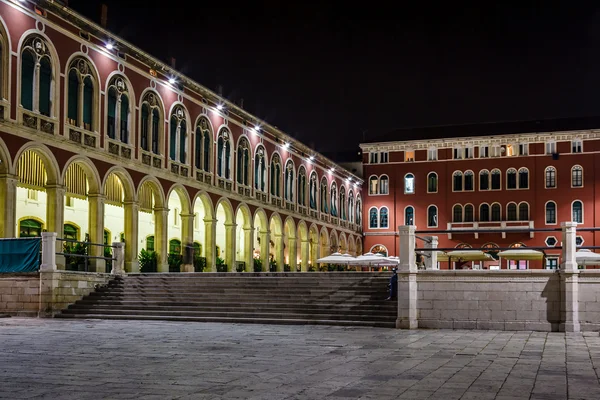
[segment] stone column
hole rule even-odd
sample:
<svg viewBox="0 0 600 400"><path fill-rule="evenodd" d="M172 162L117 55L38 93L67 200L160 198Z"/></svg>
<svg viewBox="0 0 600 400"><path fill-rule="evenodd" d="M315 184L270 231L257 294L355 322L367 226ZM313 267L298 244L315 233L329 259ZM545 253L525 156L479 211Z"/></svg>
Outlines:
<svg viewBox="0 0 600 400"><path fill-rule="evenodd" d="M15 231L16 227L16 200L18 176L10 174L2 174L0 177L0 238L14 238L18 236L17 232ZM2 160L2 162L6 162L6 160Z"/></svg>
<svg viewBox="0 0 600 400"><path fill-rule="evenodd" d="M138 202L128 201L124 203L124 235L125 233L124 265L125 271L135 273L139 272L139 265L138 256L139 244L138 240L139 230L139 206Z"/></svg>
<svg viewBox="0 0 600 400"><path fill-rule="evenodd" d="M40 73L41 65L38 58L36 62L33 80L33 109L34 113L39 113L39 99L40 77ZM62 234L61 232L61 236L62 238ZM56 86L55 89L56 91Z"/></svg>
<svg viewBox="0 0 600 400"><path fill-rule="evenodd" d="M57 270L56 259L56 240L57 234L54 232L41 232L42 240L42 259L40 267L40 271L53 271Z"/></svg>
<svg viewBox="0 0 600 400"><path fill-rule="evenodd" d="M225 262L227 266L227 272L236 272L236 230L237 224L233 223L229 224L225 222L225 241L226 245Z"/></svg>
<svg viewBox="0 0 600 400"><path fill-rule="evenodd" d="M417 268L415 258L415 233L416 227L412 225L406 226L399 226L399 241L400 259L398 275L398 314L396 324L396 328L409 329L418 329L417 310Z"/></svg>
<svg viewBox="0 0 600 400"><path fill-rule="evenodd" d="M244 234L244 245L245 247L243 251L244 255L245 269L246 272L254 272L254 257L253 253L254 239L254 228L243 228Z"/></svg>
<svg viewBox="0 0 600 400"><path fill-rule="evenodd" d="M125 247L125 243L121 242L113 242L113 255L114 261L113 259L111 274L116 275L121 275L125 273L124 269Z"/></svg>
<svg viewBox="0 0 600 400"><path fill-rule="evenodd" d="M579 273L575 255L576 249L576 229L577 223L573 222L561 222L562 232L562 257L560 266L561 286L561 322L559 326L559 330L565 332L580 332L579 312L578 277Z"/></svg>
<svg viewBox="0 0 600 400"><path fill-rule="evenodd" d="M216 240L216 227L217 219L204 219L205 227L205 247L206 269L204 269L208 272L216 272L216 256L215 252Z"/></svg>
<svg viewBox="0 0 600 400"><path fill-rule="evenodd" d="M301 243L301 271L303 272L307 272L310 259L310 241L308 240L302 240Z"/></svg>
<svg viewBox="0 0 600 400"><path fill-rule="evenodd" d="M284 236L280 234L274 234L274 252L275 250L274 258L277 265L277 272L284 272L284 265L285 261L284 254Z"/></svg>
<svg viewBox="0 0 600 400"><path fill-rule="evenodd" d="M435 270L439 269L437 261L437 250L433 250L431 251L425 252L424 261L426 271L427 270ZM438 236L431 236L426 238L430 240L425 242L424 247L430 249L438 249Z"/></svg>
<svg viewBox="0 0 600 400"><path fill-rule="evenodd" d="M92 193L88 193L88 205L89 209L88 218L88 225L89 240L91 243L102 244L104 239L104 202L105 198L102 194ZM106 260L100 259L89 259L89 270L102 273L106 272ZM104 248L100 246L88 246L88 254L95 257L100 257L104 255Z"/></svg>
<svg viewBox="0 0 600 400"><path fill-rule="evenodd" d="M64 230L64 203L66 190L64 186L60 185L46 185L47 202L46 215L47 215L46 228L47 232L57 232L57 237L62 238ZM56 262L57 268L63 270L65 269L65 260L64 256L56 256ZM62 251L62 241L59 245L59 247Z"/></svg>
<svg viewBox="0 0 600 400"><path fill-rule="evenodd" d="M181 266L181 272L194 272L193 257L193 231L195 214L184 214L180 214L181 218L182 238L182 248L183 262ZM192 255L191 259L188 258L191 250Z"/></svg>
<svg viewBox="0 0 600 400"><path fill-rule="evenodd" d="M168 218L169 208L154 208L155 222L155 239L154 248L158 255L157 264L157 272L169 272L168 259Z"/></svg>
<svg viewBox="0 0 600 400"><path fill-rule="evenodd" d="M262 263L262 272L269 272L269 264L270 256L269 258L270 248L270 231L262 231L259 233L260 241L260 256Z"/></svg>
<svg viewBox="0 0 600 400"><path fill-rule="evenodd" d="M289 262L291 272L297 272L297 239L295 238L289 238L288 241L288 252Z"/></svg>

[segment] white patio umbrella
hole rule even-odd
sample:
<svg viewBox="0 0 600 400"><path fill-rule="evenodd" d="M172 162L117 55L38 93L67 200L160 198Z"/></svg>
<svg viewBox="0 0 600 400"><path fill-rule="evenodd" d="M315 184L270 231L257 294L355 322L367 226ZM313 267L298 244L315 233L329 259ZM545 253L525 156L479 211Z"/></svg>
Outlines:
<svg viewBox="0 0 600 400"><path fill-rule="evenodd" d="M522 248L516 248L498 252L498 255L504 259L511 260L539 260L543 259L544 255L541 251L520 247Z"/></svg>
<svg viewBox="0 0 600 400"><path fill-rule="evenodd" d="M470 250L463 249L451 251L446 253L447 256L455 260L459 259L465 261L484 261L493 260L490 254L484 252L480 250Z"/></svg>
<svg viewBox="0 0 600 400"><path fill-rule="evenodd" d="M575 253L576 259L577 264L582 266L589 265L600 265L600 254L595 253L588 249L580 249Z"/></svg>
<svg viewBox="0 0 600 400"><path fill-rule="evenodd" d="M336 252L324 257L316 260L317 263L336 264L341 264L346 265L350 263L351 261L355 259L355 258L348 254L342 254L338 252Z"/></svg>
<svg viewBox="0 0 600 400"><path fill-rule="evenodd" d="M378 254L370 253L366 253L353 259L350 264L353 265L370 266L387 265L385 264L381 264L386 262L390 264L390 260L386 257L381 254L377 253Z"/></svg>

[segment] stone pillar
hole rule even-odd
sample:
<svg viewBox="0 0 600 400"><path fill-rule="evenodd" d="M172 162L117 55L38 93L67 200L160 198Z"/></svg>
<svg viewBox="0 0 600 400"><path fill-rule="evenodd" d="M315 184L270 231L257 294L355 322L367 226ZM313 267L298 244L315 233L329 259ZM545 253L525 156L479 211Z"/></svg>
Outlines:
<svg viewBox="0 0 600 400"><path fill-rule="evenodd" d="M269 272L269 264L270 256L269 258L270 248L270 231L262 231L259 233L260 243L260 256L262 263L262 272Z"/></svg>
<svg viewBox="0 0 600 400"><path fill-rule="evenodd" d="M88 193L88 205L89 209L88 218L88 226L89 240L91 243L102 244L104 239L104 202L105 198L103 195L95 193ZM89 259L89 271L93 271L103 273L106 271L106 260L100 259ZM104 248L100 246L88 246L88 254L95 257L100 257L104 255Z"/></svg>
<svg viewBox="0 0 600 400"><path fill-rule="evenodd" d="M17 232L14 231L17 225L17 188L18 177L16 175L6 174L2 174L0 177L0 238L13 238L18 236ZM6 162L6 160L2 160L2 162Z"/></svg>
<svg viewBox="0 0 600 400"><path fill-rule="evenodd" d="M14 238L18 236L16 230L16 200L18 176L10 174L2 174L0 177L0 238ZM6 162L6 160L2 160L2 162Z"/></svg>
<svg viewBox="0 0 600 400"><path fill-rule="evenodd" d="M42 259L40 267L40 271L53 271L57 270L56 259L56 240L57 234L54 232L41 232L42 240Z"/></svg>
<svg viewBox="0 0 600 400"><path fill-rule="evenodd" d="M308 240L302 240L301 243L301 271L303 272L307 272L310 259L310 241Z"/></svg>
<svg viewBox="0 0 600 400"><path fill-rule="evenodd" d="M559 330L565 332L580 332L579 312L578 277L579 273L575 255L576 249L576 229L577 223L573 222L561 222L562 232L562 257L560 266L561 286L561 322L559 326Z"/></svg>
<svg viewBox="0 0 600 400"><path fill-rule="evenodd" d="M274 234L274 252L275 250L274 258L277 265L277 272L284 272L284 265L285 261L284 254L284 236L280 234Z"/></svg>
<svg viewBox="0 0 600 400"><path fill-rule="evenodd" d="M225 262L227 266L227 272L236 272L236 232L237 224L233 223L229 224L225 223L225 252Z"/></svg>
<svg viewBox="0 0 600 400"><path fill-rule="evenodd" d="M34 113L39 113L39 98L40 78L40 74L41 66L39 59L36 61L33 80L33 105L32 103ZM55 91L57 88L55 85ZM62 233L61 236L62 238Z"/></svg>
<svg viewBox="0 0 600 400"><path fill-rule="evenodd" d="M295 238L289 238L288 241L288 253L290 269L291 272L297 272L297 239Z"/></svg>
<svg viewBox="0 0 600 400"><path fill-rule="evenodd" d="M254 228L243 228L244 234L244 245L245 247L243 251L244 255L245 269L246 272L254 272L254 256L253 252L254 242Z"/></svg>
<svg viewBox="0 0 600 400"><path fill-rule="evenodd" d="M216 256L215 252L216 240L216 227L217 219L204 219L205 227L205 247L206 269L204 269L208 272L216 272Z"/></svg>
<svg viewBox="0 0 600 400"><path fill-rule="evenodd" d="M135 273L139 272L139 263L138 259L139 247L138 239L139 231L139 206L138 202L128 201L124 203L124 233L125 237L124 264L125 271Z"/></svg>
<svg viewBox="0 0 600 400"><path fill-rule="evenodd" d="M154 208L155 224L155 252L157 252L157 272L169 272L168 259L168 218L169 208Z"/></svg>
<svg viewBox="0 0 600 400"><path fill-rule="evenodd" d="M64 186L60 185L48 185L46 188L47 199L46 216L47 214L46 229L47 232L57 232L57 237L62 238L64 230L64 203L66 190ZM63 270L65 269L65 256L56 256L56 262L57 268ZM62 241L59 246L62 252Z"/></svg>
<svg viewBox="0 0 600 400"><path fill-rule="evenodd" d="M180 214L181 218L182 238L182 253L184 262L185 264L182 263L181 268L181 272L194 272L193 257L189 261L186 256L190 254L191 250L193 255L193 231L195 214ZM185 263L187 261L189 263Z"/></svg>
<svg viewBox="0 0 600 400"><path fill-rule="evenodd" d="M424 261L426 271L427 270L435 270L439 269L437 261L437 250L433 250L431 251L425 252ZM426 238L430 240L425 242L424 247L430 249L438 249L438 236L431 236Z"/></svg>
<svg viewBox="0 0 600 400"><path fill-rule="evenodd" d="M398 314L396 323L396 327L404 329L418 329L417 310L417 268L415 258L415 242L416 238L415 233L416 227L411 224L406 226L399 226L399 245L400 259L398 275Z"/></svg>
<svg viewBox="0 0 600 400"><path fill-rule="evenodd" d="M121 275L125 273L124 269L125 253L125 243L121 242L112 242L113 250L113 258L111 274L114 275Z"/></svg>

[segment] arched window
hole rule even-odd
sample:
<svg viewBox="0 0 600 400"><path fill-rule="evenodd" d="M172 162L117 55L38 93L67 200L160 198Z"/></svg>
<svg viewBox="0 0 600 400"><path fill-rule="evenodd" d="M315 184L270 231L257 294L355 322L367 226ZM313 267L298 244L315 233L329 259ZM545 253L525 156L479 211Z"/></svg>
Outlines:
<svg viewBox="0 0 600 400"><path fill-rule="evenodd" d="M237 181L238 185L249 186L250 162L250 146L248 140L243 136L238 143L237 152L237 161L236 165L237 171Z"/></svg>
<svg viewBox="0 0 600 400"><path fill-rule="evenodd" d="M507 221L517 221L517 205L514 203L512 202L507 205Z"/></svg>
<svg viewBox="0 0 600 400"><path fill-rule="evenodd" d="M277 197L281 197L280 184L281 186L281 161L279 156L276 152L272 157L271 161L270 170L270 195Z"/></svg>
<svg viewBox="0 0 600 400"><path fill-rule="evenodd" d="M404 180L404 193L407 194L414 194L415 190L414 181L414 175L410 173L405 175Z"/></svg>
<svg viewBox="0 0 600 400"><path fill-rule="evenodd" d="M583 223L583 204L581 201L577 200L572 203L572 221L581 224Z"/></svg>
<svg viewBox="0 0 600 400"><path fill-rule="evenodd" d="M8 81L8 64L10 60L10 55L6 32L4 31L3 27L0 27L0 99L7 99L8 97L7 92L8 94L7 88L9 84Z"/></svg>
<svg viewBox="0 0 600 400"><path fill-rule="evenodd" d="M34 237L41 237L42 229L42 225L39 221L32 219L24 219L19 222L19 237L23 238Z"/></svg>
<svg viewBox="0 0 600 400"><path fill-rule="evenodd" d="M328 201L327 191L328 193L327 183L326 179L323 177L321 181L320 190L320 204L321 208L320 209L322 213L328 213Z"/></svg>
<svg viewBox="0 0 600 400"><path fill-rule="evenodd" d="M254 185L255 189L260 191L265 192L266 178L266 152L264 147L260 146L256 150L254 160Z"/></svg>
<svg viewBox="0 0 600 400"><path fill-rule="evenodd" d="M479 216L479 221L482 222L486 222L490 220L490 209L488 204L484 203L480 205Z"/></svg>
<svg viewBox="0 0 600 400"><path fill-rule="evenodd" d="M187 130L186 113L184 109L181 105L176 105L172 112L170 120L170 131L169 152L171 160L185 164L187 161L187 140L188 134Z"/></svg>
<svg viewBox="0 0 600 400"><path fill-rule="evenodd" d="M317 176L314 170L311 174L310 179L309 186L310 184L309 191L309 200L310 208L314 210L317 210L317 201L318 195L317 190L318 192L317 183Z"/></svg>
<svg viewBox="0 0 600 400"><path fill-rule="evenodd" d="M491 171L491 189L494 190L500 190L501 188L501 173L499 169L495 169Z"/></svg>
<svg viewBox="0 0 600 400"><path fill-rule="evenodd" d="M430 205L427 211L427 215L428 227L437 227L438 225L437 207L433 205Z"/></svg>
<svg viewBox="0 0 600 400"><path fill-rule="evenodd" d="M63 233L63 239L74 240L79 240L79 230L75 225L66 223L64 224Z"/></svg>
<svg viewBox="0 0 600 400"><path fill-rule="evenodd" d="M483 191L484 190L489 190L490 186L489 185L489 171L485 170L481 170L479 174L479 190Z"/></svg>
<svg viewBox="0 0 600 400"><path fill-rule="evenodd" d="M169 242L169 254L181 254L181 241L177 239L171 239Z"/></svg>
<svg viewBox="0 0 600 400"><path fill-rule="evenodd" d="M338 211L338 207L337 203L338 199L337 192L337 187L334 181L331 185L330 194L330 212L332 216L337 216Z"/></svg>
<svg viewBox="0 0 600 400"><path fill-rule="evenodd" d="M580 165L577 165L573 166L571 172L572 178L572 187L583 187L583 169Z"/></svg>
<svg viewBox="0 0 600 400"><path fill-rule="evenodd" d="M557 186L556 174L556 170L554 166L550 166L545 169L545 187L548 188L556 188Z"/></svg>
<svg viewBox="0 0 600 400"><path fill-rule="evenodd" d="M462 191L463 189L463 175L461 171L455 171L453 174L453 191Z"/></svg>
<svg viewBox="0 0 600 400"><path fill-rule="evenodd" d="M68 71L67 110L67 122L71 125L91 131L94 129L93 124L95 101L95 83L97 81L93 74L93 70L88 60L82 57L78 57L71 61Z"/></svg>
<svg viewBox="0 0 600 400"><path fill-rule="evenodd" d="M212 139L211 139L212 135L210 131L210 126L208 120L204 117L199 118L196 126L195 135L194 163L197 169L209 172L210 170L210 156ZM246 146L248 163L249 166L249 155L250 153L247 139L243 139ZM245 154L242 150L242 156ZM247 176L246 183L249 179ZM238 153L239 155L239 148Z"/></svg>
<svg viewBox="0 0 600 400"><path fill-rule="evenodd" d="M369 228L373 229L378 228L378 211L376 207L373 207L369 209Z"/></svg>
<svg viewBox="0 0 600 400"><path fill-rule="evenodd" d="M414 225L414 208L411 206L407 206L405 209L405 219L404 224L407 225Z"/></svg>
<svg viewBox="0 0 600 400"><path fill-rule="evenodd" d="M164 128L163 117L163 108L160 102L159 97L156 93L149 91L143 97L141 109L141 138L140 142L142 150L154 153L154 154L159 155L160 153L162 133Z"/></svg>
<svg viewBox="0 0 600 400"><path fill-rule="evenodd" d="M289 202L293 202L294 196L294 175L295 177L294 165L292 161L288 160L286 163L285 173L284 186L284 196L285 200Z"/></svg>
<svg viewBox="0 0 600 400"><path fill-rule="evenodd" d="M146 237L146 251L153 252L154 250L154 243L155 239L154 235L151 235Z"/></svg>
<svg viewBox="0 0 600 400"><path fill-rule="evenodd" d="M231 163L231 136L229 132L226 128L222 128L219 133L217 141L217 176L227 179L231 179L231 173L230 169Z"/></svg>
<svg viewBox="0 0 600 400"><path fill-rule="evenodd" d="M360 226L361 224L362 226L362 202L360 197L357 197L356 202L356 224Z"/></svg>
<svg viewBox="0 0 600 400"><path fill-rule="evenodd" d="M345 188L346 187L342 186L340 187L339 198L340 217L343 221L347 219L346 206L346 195Z"/></svg>
<svg viewBox="0 0 600 400"><path fill-rule="evenodd" d="M131 111L129 97L129 91L125 79L121 76L116 75L111 78L108 86L107 93L107 134L110 139L114 139L126 144L129 144L129 132Z"/></svg>
<svg viewBox="0 0 600 400"><path fill-rule="evenodd" d="M353 193L351 190L349 194L348 205L348 213L349 221L352 223L354 223L355 219L354 204L354 200Z"/></svg>
<svg viewBox="0 0 600 400"><path fill-rule="evenodd" d="M546 204L545 209L545 216L546 224L556 224L557 220L556 211L556 203L552 201L548 201Z"/></svg>
<svg viewBox="0 0 600 400"><path fill-rule="evenodd" d="M380 224L380 228L388 228L388 208L386 207L382 207L380 210L379 214L380 214L379 222Z"/></svg>
<svg viewBox="0 0 600 400"><path fill-rule="evenodd" d="M55 91L54 85L55 85L51 54L47 42L40 36L34 34L28 37L23 43L21 55L21 103L22 107L30 111L37 112L48 117L52 116L53 112L53 105L52 96Z"/></svg>
<svg viewBox="0 0 600 400"><path fill-rule="evenodd" d="M461 205L457 204L453 206L453 222L455 223L459 223L463 222L463 209Z"/></svg>
<svg viewBox="0 0 600 400"><path fill-rule="evenodd" d="M464 222L474 222L474 208L472 204L466 204L464 208Z"/></svg>
<svg viewBox="0 0 600 400"><path fill-rule="evenodd" d="M297 194L298 204L302 206L306 206L306 193L307 185L306 176L306 172L303 166L302 165L299 169L298 176L298 185Z"/></svg>
<svg viewBox="0 0 600 400"><path fill-rule="evenodd" d="M369 179L369 194L373 195L378 194L379 185L377 176L371 176Z"/></svg>
<svg viewBox="0 0 600 400"><path fill-rule="evenodd" d="M519 169L518 174L518 185L519 189L528 189L529 183L528 169L524 167Z"/></svg>
<svg viewBox="0 0 600 400"><path fill-rule="evenodd" d="M528 203L524 202L523 202L518 205L519 219L521 221L527 221L530 219L529 216L529 207Z"/></svg>
<svg viewBox="0 0 600 400"><path fill-rule="evenodd" d="M501 208L500 204L496 203L493 203L491 207L491 220L494 221L501 221Z"/></svg>
<svg viewBox="0 0 600 400"><path fill-rule="evenodd" d="M427 184L428 190L427 188L428 193L436 193L438 190L438 177L436 173L434 172L430 172L427 179L428 185Z"/></svg>
<svg viewBox="0 0 600 400"><path fill-rule="evenodd" d="M474 181L473 172L469 170L470 171L465 171L464 176L464 190L467 191L473 191L474 189Z"/></svg>
<svg viewBox="0 0 600 400"><path fill-rule="evenodd" d="M507 178L506 185L507 189L517 189L517 170L514 168L509 168L507 171Z"/></svg>
<svg viewBox="0 0 600 400"><path fill-rule="evenodd" d="M387 175L382 175L379 179L379 194L388 194L389 192L389 179Z"/></svg>

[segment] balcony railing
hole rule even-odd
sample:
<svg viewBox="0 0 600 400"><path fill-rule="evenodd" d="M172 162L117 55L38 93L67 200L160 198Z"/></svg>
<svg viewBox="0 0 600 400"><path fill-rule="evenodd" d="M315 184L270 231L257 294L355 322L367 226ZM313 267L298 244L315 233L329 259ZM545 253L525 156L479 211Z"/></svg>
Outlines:
<svg viewBox="0 0 600 400"><path fill-rule="evenodd" d="M155 168L162 168L163 163L162 160L162 156L147 151L141 150L141 160L143 164L154 167Z"/></svg>
<svg viewBox="0 0 600 400"><path fill-rule="evenodd" d="M486 233L487 230L494 234L497 231L502 230L501 234L503 239L506 238L506 234L513 230L534 229L534 221L477 221L475 222L452 222L447 224L447 230L450 230L454 232L448 233L448 238L451 239L453 234L473 234L475 239L478 239L480 233ZM534 237L534 231L530 232L530 239Z"/></svg>
<svg viewBox="0 0 600 400"><path fill-rule="evenodd" d="M53 118L39 114L24 110L22 110L22 123L25 127L33 129L49 134L53 135L55 134L56 124L57 120Z"/></svg>
<svg viewBox="0 0 600 400"><path fill-rule="evenodd" d="M185 177L189 177L189 166L172 161L170 163L170 171L175 174Z"/></svg>
<svg viewBox="0 0 600 400"><path fill-rule="evenodd" d="M68 132L68 138L69 140L78 144L93 148L96 148L99 143L99 135L95 132L67 124L65 127L65 132Z"/></svg>
<svg viewBox="0 0 600 400"><path fill-rule="evenodd" d="M224 190L231 191L232 191L233 185L233 184L231 181L221 177L217 177L217 183L218 187Z"/></svg>
<svg viewBox="0 0 600 400"><path fill-rule="evenodd" d="M132 158L133 148L129 145L121 142L117 140L108 138L108 153L120 157L130 160Z"/></svg>

